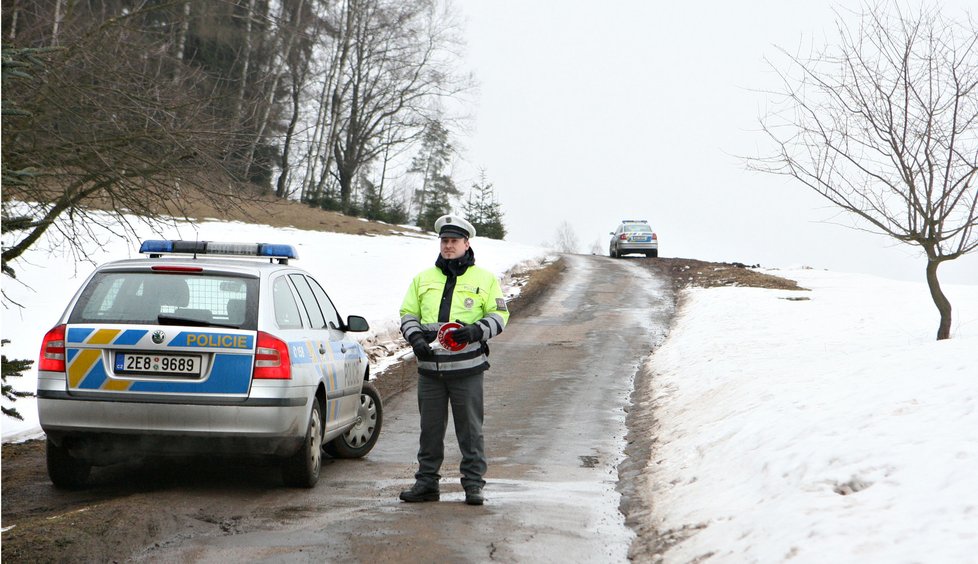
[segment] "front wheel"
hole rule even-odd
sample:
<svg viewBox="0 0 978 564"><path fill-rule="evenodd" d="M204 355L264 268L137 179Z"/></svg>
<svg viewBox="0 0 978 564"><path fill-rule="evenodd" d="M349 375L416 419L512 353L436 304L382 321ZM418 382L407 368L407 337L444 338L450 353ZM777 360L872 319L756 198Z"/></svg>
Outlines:
<svg viewBox="0 0 978 564"><path fill-rule="evenodd" d="M327 453L340 458L361 458L370 452L376 443L383 424L383 408L380 394L372 383L365 381L362 388L356 422L349 430L326 445Z"/></svg>
<svg viewBox="0 0 978 564"><path fill-rule="evenodd" d="M91 471L91 466L87 461L73 457L66 447L54 444L49 438L46 442L46 451L47 469L50 480L57 488L68 489L75 489L86 485Z"/></svg>
<svg viewBox="0 0 978 564"><path fill-rule="evenodd" d="M291 487L298 487L311 488L315 486L319 479L322 461L322 442L323 430L322 409L317 398L313 404L307 428L307 432L302 446L295 454L285 460L283 466L283 477L286 484Z"/></svg>

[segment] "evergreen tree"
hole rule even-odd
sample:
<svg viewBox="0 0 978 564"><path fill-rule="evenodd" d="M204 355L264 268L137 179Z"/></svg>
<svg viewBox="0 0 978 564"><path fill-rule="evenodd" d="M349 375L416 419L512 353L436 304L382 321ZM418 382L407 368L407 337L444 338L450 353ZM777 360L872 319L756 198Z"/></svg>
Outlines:
<svg viewBox="0 0 978 564"><path fill-rule="evenodd" d="M425 229L432 229L435 222L441 216L451 213L451 206L449 202L448 192L433 190L425 201L424 206L418 215L416 225Z"/></svg>
<svg viewBox="0 0 978 564"><path fill-rule="evenodd" d="M7 381L8 376L13 377L20 377L24 371L28 370L33 364L34 360L22 360L14 359L10 360L4 355L0 355L0 379L2 379L2 394L5 399L13 402L20 398L34 396L29 392L16 391ZM2 405L2 414L20 420L24 419L15 408L9 408ZM11 341L4 339L0 341L0 346L5 345Z"/></svg>
<svg viewBox="0 0 978 564"><path fill-rule="evenodd" d="M421 148L412 161L409 172L423 175L421 187L415 190L413 201L417 208L418 212L416 225L425 229L430 229L435 219L451 211L450 198L461 194L450 175L446 171L449 167L454 149L449 139L449 132L439 120L432 120L426 125L421 141Z"/></svg>
<svg viewBox="0 0 978 564"><path fill-rule="evenodd" d="M503 222L503 216L500 203L496 200L492 184L488 182L484 171L482 171L478 182L474 183L462 211L469 222L473 224L479 236L495 239L504 239L506 232Z"/></svg>

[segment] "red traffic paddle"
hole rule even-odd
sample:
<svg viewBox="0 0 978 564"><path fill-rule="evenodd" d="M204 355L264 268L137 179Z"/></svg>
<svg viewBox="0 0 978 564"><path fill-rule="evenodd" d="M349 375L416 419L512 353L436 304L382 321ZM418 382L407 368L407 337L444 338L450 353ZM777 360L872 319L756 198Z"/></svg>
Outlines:
<svg viewBox="0 0 978 564"><path fill-rule="evenodd" d="M452 333L463 326L461 324L454 322L449 322L442 325L437 334L437 341L446 349L455 352L462 350L466 345L463 343L456 342L452 337Z"/></svg>

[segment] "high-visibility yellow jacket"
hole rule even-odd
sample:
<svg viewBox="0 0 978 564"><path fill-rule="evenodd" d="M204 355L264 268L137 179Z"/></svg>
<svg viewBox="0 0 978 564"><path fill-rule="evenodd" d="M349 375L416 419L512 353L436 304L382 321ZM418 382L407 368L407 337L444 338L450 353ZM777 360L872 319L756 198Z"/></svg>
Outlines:
<svg viewBox="0 0 978 564"><path fill-rule="evenodd" d="M491 272L473 265L468 267L462 275L449 277L439 267L433 267L418 274L411 282L400 309L402 334L410 343L410 336L420 330L429 337L435 334L444 323L455 321L465 324L479 323L483 332L482 341L467 344L462 350L455 352L435 346L433 358L418 361L419 372L424 375L461 376L479 373L489 368L487 356L488 347L483 343L502 332L510 316L496 276Z"/></svg>

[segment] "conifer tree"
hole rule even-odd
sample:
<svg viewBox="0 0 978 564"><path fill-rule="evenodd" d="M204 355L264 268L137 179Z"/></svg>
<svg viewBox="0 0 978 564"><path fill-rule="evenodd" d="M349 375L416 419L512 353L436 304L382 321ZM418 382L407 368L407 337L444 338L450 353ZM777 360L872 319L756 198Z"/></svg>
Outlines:
<svg viewBox="0 0 978 564"><path fill-rule="evenodd" d="M34 360L27 360L9 359L4 355L0 355L0 379L2 379L2 394L5 400L13 402L20 398L33 396L33 393L14 390L12 386L7 381L8 376L13 377L20 377L24 371L28 370L33 364ZM9 408L2 405L2 413L7 416L15 418L19 420L23 420L22 415L14 408ZM5 345L11 341L4 339L0 341L0 346Z"/></svg>
<svg viewBox="0 0 978 564"><path fill-rule="evenodd" d="M474 183L463 208L463 213L476 229L477 235L494 239L504 239L506 232L503 222L503 216L501 207L495 196L492 184L487 180L485 171L481 171L479 182Z"/></svg>
<svg viewBox="0 0 978 564"><path fill-rule="evenodd" d="M426 126L421 141L421 149L412 162L409 172L421 174L421 187L415 190L413 201L418 208L417 226L428 229L438 217L451 212L451 198L461 194L447 170L450 164L454 149L449 139L449 132L439 120L431 120Z"/></svg>

